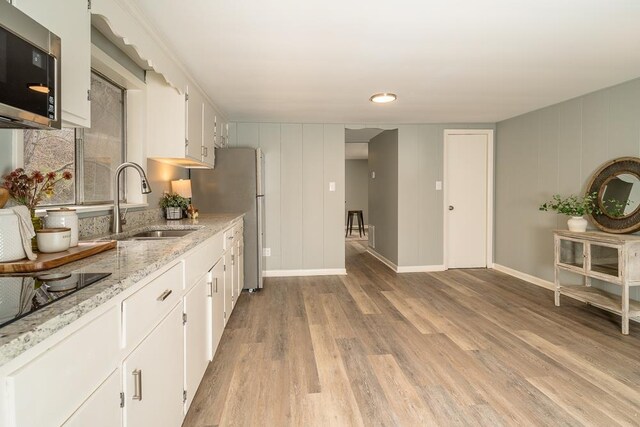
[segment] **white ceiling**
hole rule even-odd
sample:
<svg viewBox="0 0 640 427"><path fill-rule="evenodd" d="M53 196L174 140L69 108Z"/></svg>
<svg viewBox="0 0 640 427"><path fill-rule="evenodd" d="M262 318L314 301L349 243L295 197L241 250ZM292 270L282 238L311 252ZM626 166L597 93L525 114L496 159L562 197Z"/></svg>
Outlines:
<svg viewBox="0 0 640 427"><path fill-rule="evenodd" d="M216 1L133 0L215 102L232 120L367 123L494 122L640 76L640 0L347 0L329 2L325 0L269 0ZM374 105L368 101L370 94L389 90L398 94L398 102L386 105Z"/></svg>

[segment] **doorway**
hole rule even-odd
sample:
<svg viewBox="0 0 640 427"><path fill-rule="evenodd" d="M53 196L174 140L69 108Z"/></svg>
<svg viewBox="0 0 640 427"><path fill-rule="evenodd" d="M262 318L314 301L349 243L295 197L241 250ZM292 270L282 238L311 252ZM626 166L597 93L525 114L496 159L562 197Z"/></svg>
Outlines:
<svg viewBox="0 0 640 427"><path fill-rule="evenodd" d="M483 268L492 266L493 206L493 130L445 130L444 137L444 264L445 268Z"/></svg>

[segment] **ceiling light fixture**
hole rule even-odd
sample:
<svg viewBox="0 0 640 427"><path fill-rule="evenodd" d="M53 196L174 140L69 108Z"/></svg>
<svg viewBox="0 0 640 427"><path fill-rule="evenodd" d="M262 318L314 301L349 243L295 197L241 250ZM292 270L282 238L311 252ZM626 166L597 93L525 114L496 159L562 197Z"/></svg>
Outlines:
<svg viewBox="0 0 640 427"><path fill-rule="evenodd" d="M374 103L387 103L395 101L397 99L397 95L393 93L376 93L369 98L370 101Z"/></svg>

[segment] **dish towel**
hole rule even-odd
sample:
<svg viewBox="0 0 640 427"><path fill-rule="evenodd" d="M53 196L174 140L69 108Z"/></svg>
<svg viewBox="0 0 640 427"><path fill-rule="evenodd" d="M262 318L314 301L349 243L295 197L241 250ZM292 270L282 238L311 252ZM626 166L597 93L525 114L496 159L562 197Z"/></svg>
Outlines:
<svg viewBox="0 0 640 427"><path fill-rule="evenodd" d="M25 252L29 260L36 260L37 256L32 251L31 239L36 235L31 218L30 212L26 206L21 205L19 206L15 206L11 208L18 217L18 224L22 240L22 244Z"/></svg>

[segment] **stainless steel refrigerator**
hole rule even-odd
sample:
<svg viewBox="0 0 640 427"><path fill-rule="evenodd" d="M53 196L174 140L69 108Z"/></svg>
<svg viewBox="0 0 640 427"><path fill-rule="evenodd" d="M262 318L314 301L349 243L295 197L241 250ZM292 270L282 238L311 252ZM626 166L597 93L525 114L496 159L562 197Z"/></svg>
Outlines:
<svg viewBox="0 0 640 427"><path fill-rule="evenodd" d="M191 170L192 192L192 203L202 213L245 213L244 222L244 265L245 289L257 290L263 287L264 262L263 257L264 225L264 157L261 149L243 148L223 148L215 150L215 168L211 170Z"/></svg>

